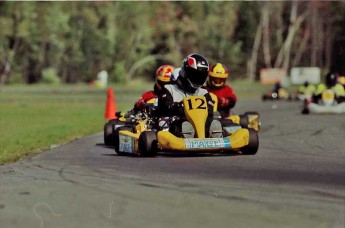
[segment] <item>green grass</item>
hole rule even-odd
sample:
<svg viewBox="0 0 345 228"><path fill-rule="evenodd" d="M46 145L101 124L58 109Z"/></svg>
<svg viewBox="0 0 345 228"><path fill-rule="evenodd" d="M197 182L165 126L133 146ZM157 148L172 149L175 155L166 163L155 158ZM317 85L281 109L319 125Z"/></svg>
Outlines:
<svg viewBox="0 0 345 228"><path fill-rule="evenodd" d="M67 142L80 137L103 131L103 126L106 121L104 117L107 90L92 88L84 84L55 86L40 85L26 86L28 85L6 86L1 88L0 93L0 164L12 162L22 158L48 149L54 145L67 143ZM153 83L140 80L135 80L126 85L114 84L108 86L113 88L117 107L117 111L126 111L132 108L135 101L143 92L152 89ZM262 94L271 88L271 86L263 86L258 83L252 83L248 81L242 80L228 83L233 87L239 99L251 97L261 97Z"/></svg>
<svg viewBox="0 0 345 228"><path fill-rule="evenodd" d="M34 86L14 86L4 87L0 93L0 164L9 163L32 154L38 153L49 148L54 145L58 144L62 144L79 137L102 131L105 121L104 116L107 93L107 89L101 89L91 88L85 85L61 86L52 86L36 85ZM141 94L144 91L152 88L152 83L147 83L140 81L134 81L127 85L109 85L114 91L117 109L118 111L131 109L134 102Z"/></svg>

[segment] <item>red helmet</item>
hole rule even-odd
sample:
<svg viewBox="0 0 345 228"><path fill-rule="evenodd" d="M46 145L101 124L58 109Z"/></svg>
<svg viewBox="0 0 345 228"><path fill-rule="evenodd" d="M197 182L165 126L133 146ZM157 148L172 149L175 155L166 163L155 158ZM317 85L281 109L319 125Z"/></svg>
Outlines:
<svg viewBox="0 0 345 228"><path fill-rule="evenodd" d="M217 63L210 66L210 69L208 82L209 86L216 88L220 88L225 85L226 80L228 77L228 69L225 65L220 63Z"/></svg>
<svg viewBox="0 0 345 228"><path fill-rule="evenodd" d="M162 86L165 84L169 83L171 78L171 75L175 68L173 66L169 65L163 65L159 67L156 72L156 83L157 83Z"/></svg>

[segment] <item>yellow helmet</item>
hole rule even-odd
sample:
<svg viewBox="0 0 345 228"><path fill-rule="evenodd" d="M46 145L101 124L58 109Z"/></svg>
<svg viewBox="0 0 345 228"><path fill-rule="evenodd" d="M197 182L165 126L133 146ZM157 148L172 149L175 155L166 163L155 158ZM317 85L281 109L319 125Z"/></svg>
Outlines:
<svg viewBox="0 0 345 228"><path fill-rule="evenodd" d="M345 85L345 76L339 76L338 78L338 82L343 85Z"/></svg>
<svg viewBox="0 0 345 228"><path fill-rule="evenodd" d="M163 65L159 67L156 72L156 79L157 83L161 84L165 84L170 82L172 72L173 72L175 68L173 66L169 65Z"/></svg>
<svg viewBox="0 0 345 228"><path fill-rule="evenodd" d="M213 87L219 88L225 85L226 80L228 77L228 68L224 65L220 63L217 63L210 66L209 77L208 84Z"/></svg>

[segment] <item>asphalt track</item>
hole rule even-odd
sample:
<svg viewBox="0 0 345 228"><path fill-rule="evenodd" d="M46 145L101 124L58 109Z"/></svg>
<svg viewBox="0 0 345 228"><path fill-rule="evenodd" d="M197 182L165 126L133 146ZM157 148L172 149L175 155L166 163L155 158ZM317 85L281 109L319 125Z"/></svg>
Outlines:
<svg viewBox="0 0 345 228"><path fill-rule="evenodd" d="M67 144L18 162L0 167L0 227L237 227L281 227L344 228L345 208L345 115L301 115L299 102L263 102L259 100L248 100L239 102L235 110L238 114L245 111L257 111L261 114L262 130L259 134L260 146L258 153L254 156L220 155L205 155L161 154L154 158L121 157L115 155L113 149L104 147L102 133L79 139Z"/></svg>

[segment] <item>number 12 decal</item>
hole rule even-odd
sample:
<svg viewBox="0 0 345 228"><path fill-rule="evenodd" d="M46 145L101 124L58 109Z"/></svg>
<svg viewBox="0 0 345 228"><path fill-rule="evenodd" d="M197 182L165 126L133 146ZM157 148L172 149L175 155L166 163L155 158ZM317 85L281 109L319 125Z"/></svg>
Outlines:
<svg viewBox="0 0 345 228"><path fill-rule="evenodd" d="M196 109L206 109L206 103L204 99L199 98L195 98L193 102L191 101L193 100L189 99L187 100L188 104L188 110L190 110L194 109L193 104L197 105ZM197 103L199 103L200 104L195 104L198 102L196 101L201 101Z"/></svg>

